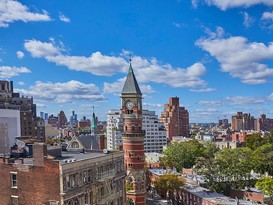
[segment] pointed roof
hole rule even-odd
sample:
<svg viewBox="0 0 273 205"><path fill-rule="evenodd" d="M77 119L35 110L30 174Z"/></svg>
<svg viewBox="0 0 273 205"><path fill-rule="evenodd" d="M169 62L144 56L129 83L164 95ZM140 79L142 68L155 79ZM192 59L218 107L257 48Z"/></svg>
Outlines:
<svg viewBox="0 0 273 205"><path fill-rule="evenodd" d="M121 94L137 94L142 95L142 94L138 85L137 81L135 77L131 63L132 62L130 62L128 74L123 88Z"/></svg>

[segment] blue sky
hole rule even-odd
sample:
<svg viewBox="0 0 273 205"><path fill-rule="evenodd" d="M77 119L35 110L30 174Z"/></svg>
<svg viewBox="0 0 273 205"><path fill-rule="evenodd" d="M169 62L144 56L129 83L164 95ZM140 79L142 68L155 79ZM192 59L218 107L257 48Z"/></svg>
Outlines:
<svg viewBox="0 0 273 205"><path fill-rule="evenodd" d="M105 120L109 109L120 109L120 94L128 69L128 61L131 55L134 71L143 94L144 109L155 110L159 115L170 97L179 97L181 106L185 106L190 114L190 122L217 122L218 118L230 117L238 111L249 112L256 118L263 113L273 119L273 91L272 87L273 77L273 0L148 0L115 1L105 0L43 0L39 1L29 0L20 1L0 0L0 79L14 81L15 90L25 96L32 96L37 106L37 115L41 111L56 115L60 110L64 110L68 118L73 110L80 116L91 117L93 105L99 120Z"/></svg>

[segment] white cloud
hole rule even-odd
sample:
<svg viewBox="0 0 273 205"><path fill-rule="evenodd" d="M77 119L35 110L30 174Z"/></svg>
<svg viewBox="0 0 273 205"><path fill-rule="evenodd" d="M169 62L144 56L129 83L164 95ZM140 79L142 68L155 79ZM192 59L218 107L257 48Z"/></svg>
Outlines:
<svg viewBox="0 0 273 205"><path fill-rule="evenodd" d="M70 21L70 19L64 15L60 13L59 15L59 19L64 22L69 23Z"/></svg>
<svg viewBox="0 0 273 205"><path fill-rule="evenodd" d="M39 108L47 108L48 106L44 104L40 103L36 103L36 107Z"/></svg>
<svg viewBox="0 0 273 205"><path fill-rule="evenodd" d="M265 4L263 5L273 6L273 1L271 0L203 0L206 4L212 6L212 5L217 7L221 9L222 10L226 10L230 8L241 7L248 7L259 4Z"/></svg>
<svg viewBox="0 0 273 205"><path fill-rule="evenodd" d="M117 94L121 93L123 87L126 79L126 77L119 79L115 82L112 83L104 82L104 92L107 93L113 93ZM140 89L143 94L154 93L155 93L155 91L152 87L152 86L144 84L139 84Z"/></svg>
<svg viewBox="0 0 273 205"><path fill-rule="evenodd" d="M61 50L59 47L53 46L55 45L51 42L49 43L43 42L36 40L26 40L24 44L25 49L29 52L30 52L33 57L42 57L46 58L51 56L60 55Z"/></svg>
<svg viewBox="0 0 273 205"><path fill-rule="evenodd" d="M17 58L22 59L24 57L24 53L21 51L17 51L16 54L17 54Z"/></svg>
<svg viewBox="0 0 273 205"><path fill-rule="evenodd" d="M18 81L18 83L16 84L23 86L21 85L25 85L26 84L22 81Z"/></svg>
<svg viewBox="0 0 273 205"><path fill-rule="evenodd" d="M215 88L206 88L202 89L190 89L191 92L212 92L216 90Z"/></svg>
<svg viewBox="0 0 273 205"><path fill-rule="evenodd" d="M219 101L201 101L197 104L201 105L214 107L215 106L222 106L223 104L223 102Z"/></svg>
<svg viewBox="0 0 273 205"><path fill-rule="evenodd" d="M128 70L128 63L124 56L127 51L123 51L119 56L108 56L98 52L92 53L90 57L80 56L71 56L62 54L63 49L63 45L57 47L52 39L50 43L43 42L36 40L27 40L24 45L27 51L34 57L40 57L44 58L48 61L60 65L65 66L72 70L88 72L100 76L110 76L121 72L126 73ZM140 83L145 83L149 82L160 83L174 87L198 87L205 88L206 84L201 78L206 72L205 66L201 63L195 63L187 68L174 68L169 64L160 64L156 58L151 58L149 59L138 56L133 56L132 59L134 71L137 78ZM122 82L117 82L111 85L106 83L105 86L105 92L111 92L111 86L117 87Z"/></svg>
<svg viewBox="0 0 273 205"><path fill-rule="evenodd" d="M16 89L16 92L18 92L25 96L31 96L35 98L37 100L50 101L54 101L60 103L70 103L73 101L101 101L105 100L105 98L101 93L99 89L96 85L92 84L85 84L78 81L70 80L72 81L64 82L65 83L57 82L59 83L45 82L37 81L34 86L30 86L28 90L22 89Z"/></svg>
<svg viewBox="0 0 273 205"><path fill-rule="evenodd" d="M183 23L179 23L173 22L173 25L177 28L181 28L186 26L187 25Z"/></svg>
<svg viewBox="0 0 273 205"><path fill-rule="evenodd" d="M216 58L220 64L221 70L224 72L228 72L232 77L241 79L242 82L248 84L256 84L265 83L269 77L273 77L273 69L262 63L264 61L273 59L273 44L271 41L267 46L263 43L257 42L249 42L245 37L238 36L234 37L224 38L219 37L213 38L203 38L199 39L196 43L197 46L210 53L210 55Z"/></svg>
<svg viewBox="0 0 273 205"><path fill-rule="evenodd" d="M14 67L8 66L0 66L0 78L5 78L3 79L10 78L15 76L19 76L20 73L31 73L31 71L25 67L16 67L12 66Z"/></svg>
<svg viewBox="0 0 273 205"><path fill-rule="evenodd" d="M244 26L249 27L253 25L254 21L255 21L253 17L252 17L246 12L242 12L243 18L244 16L244 21L243 22Z"/></svg>
<svg viewBox="0 0 273 205"><path fill-rule="evenodd" d="M29 11L29 8L26 6L17 1L11 0L1 0L0 3L0 27L8 27L10 23L12 23L15 21L21 21L25 22L34 21L51 21L51 19L47 12L43 10L42 13L37 13Z"/></svg>
<svg viewBox="0 0 273 205"><path fill-rule="evenodd" d="M273 12L264 12L262 16L262 20L269 20L273 21Z"/></svg>
<svg viewBox="0 0 273 205"><path fill-rule="evenodd" d="M226 102L231 104L234 105L255 105L262 104L266 101L264 99L255 97L243 96L236 96L232 97L227 97L225 98Z"/></svg>

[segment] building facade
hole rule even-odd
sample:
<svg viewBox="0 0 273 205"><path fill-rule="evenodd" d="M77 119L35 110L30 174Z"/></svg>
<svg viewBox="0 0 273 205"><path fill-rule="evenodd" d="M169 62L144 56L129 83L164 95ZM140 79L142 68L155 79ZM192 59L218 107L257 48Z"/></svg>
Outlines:
<svg viewBox="0 0 273 205"><path fill-rule="evenodd" d="M106 153L100 152L95 152L75 153L71 152L63 153L55 151L54 159L51 152L51 157L47 157L47 150L45 144L35 144L33 148L33 158L28 158L16 160L10 158L0 157L0 174L1 188L0 186L1 196L0 205L13 205L17 204L40 205L89 205L93 204L100 205L118 205L125 204L125 191L124 184L125 173L123 161L123 152Z"/></svg>
<svg viewBox="0 0 273 205"><path fill-rule="evenodd" d="M273 119L267 118L265 114L262 114L257 120L257 130L258 132L263 131L272 131L273 129Z"/></svg>
<svg viewBox="0 0 273 205"><path fill-rule="evenodd" d="M14 93L13 90L13 82L11 81L0 81L0 109L5 109L20 110L21 137L22 136L37 136L43 138L44 136L44 127L37 127L37 125L41 125L42 124L36 121L43 120L41 119L36 117L36 104L33 103L33 98L25 97L24 96L20 97L19 93Z"/></svg>
<svg viewBox="0 0 273 205"><path fill-rule="evenodd" d="M241 112L236 112L238 113L234 116L232 116L232 130L234 131L251 130L257 130L257 126L256 125L257 123L255 118L249 114Z"/></svg>
<svg viewBox="0 0 273 205"><path fill-rule="evenodd" d="M128 74L123 88L121 94L122 104L121 106L123 122L123 130L122 134L123 142L124 159L125 167L127 172L126 181L126 189L127 201L129 204L146 205L146 178L144 168L145 157L144 152L144 133L142 130L142 94L140 90L133 71L132 67L130 62Z"/></svg>
<svg viewBox="0 0 273 205"><path fill-rule="evenodd" d="M171 141L174 136L181 136L188 137L189 135L189 114L185 107L180 107L179 102L179 98L177 97L171 97L169 100L169 104L165 104L164 106L164 110L161 114L160 120L164 125L166 129L167 133L167 136Z"/></svg>
<svg viewBox="0 0 273 205"><path fill-rule="evenodd" d="M142 111L143 120L142 123L142 128L145 133L144 140L144 152L147 153L162 153L163 149L163 147L167 145L167 141L165 126L164 128L163 123L160 122L158 117L155 113L155 111L143 110ZM112 150L118 150L119 148L122 144L122 136L123 122L121 112L120 110L111 110L108 112L107 119L107 149Z"/></svg>
<svg viewBox="0 0 273 205"><path fill-rule="evenodd" d="M18 110L12 110L4 109L0 109L0 153L5 154L10 153L10 148L14 145L16 141L16 137L20 137L21 135L20 122L20 111Z"/></svg>

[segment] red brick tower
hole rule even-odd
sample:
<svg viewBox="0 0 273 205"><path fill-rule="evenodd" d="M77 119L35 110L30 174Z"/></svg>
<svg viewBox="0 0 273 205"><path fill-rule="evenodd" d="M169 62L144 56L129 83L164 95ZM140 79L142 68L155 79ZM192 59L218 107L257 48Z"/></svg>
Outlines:
<svg viewBox="0 0 273 205"><path fill-rule="evenodd" d="M132 67L130 62L128 74L121 94L122 103L121 107L123 120L123 131L122 135L123 139L124 163L127 171L126 184L126 189L127 199L129 204L136 205L146 205L146 189L145 180L144 163L145 159L144 150L144 133L142 130L142 94L140 90L133 71Z"/></svg>

